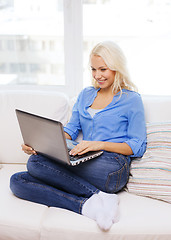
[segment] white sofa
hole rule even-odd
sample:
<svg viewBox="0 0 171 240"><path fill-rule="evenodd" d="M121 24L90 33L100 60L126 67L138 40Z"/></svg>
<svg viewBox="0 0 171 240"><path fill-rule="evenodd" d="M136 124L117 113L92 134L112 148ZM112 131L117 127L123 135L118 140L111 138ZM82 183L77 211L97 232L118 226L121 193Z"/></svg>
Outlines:
<svg viewBox="0 0 171 240"><path fill-rule="evenodd" d="M171 205L165 202L131 194L126 191L119 192L120 202L120 219L118 223L114 224L108 232L104 232L100 230L94 221L82 216L66 210L50 207L29 202L15 197L10 190L9 185L9 180L11 175L16 172L25 170L28 156L24 154L21 150L22 139L14 110L17 108L54 119L60 120L65 125L70 115L70 107L71 101L64 94L52 91L18 91L14 90L4 91L0 90L0 240L61 240L81 239L82 240L92 239L106 240L110 239L117 240L139 240L144 239L149 240L154 239L171 240ZM143 100L145 109L146 122L161 121L171 121L171 97L153 96L143 96Z"/></svg>

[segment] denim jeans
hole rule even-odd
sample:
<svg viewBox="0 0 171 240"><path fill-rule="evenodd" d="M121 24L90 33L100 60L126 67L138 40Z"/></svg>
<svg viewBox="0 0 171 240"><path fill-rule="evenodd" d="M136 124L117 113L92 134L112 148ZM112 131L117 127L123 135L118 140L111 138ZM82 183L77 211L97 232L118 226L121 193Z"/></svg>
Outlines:
<svg viewBox="0 0 171 240"><path fill-rule="evenodd" d="M27 165L28 171L14 174L10 180L10 188L15 195L20 198L45 205L67 209L75 212L81 214L83 203L95 193L102 191L109 193L115 193L121 190L127 183L129 176L129 164L130 160L129 157L119 154L108 152L104 152L101 156L75 166L71 166L62 164L47 158L39 154L30 156Z"/></svg>

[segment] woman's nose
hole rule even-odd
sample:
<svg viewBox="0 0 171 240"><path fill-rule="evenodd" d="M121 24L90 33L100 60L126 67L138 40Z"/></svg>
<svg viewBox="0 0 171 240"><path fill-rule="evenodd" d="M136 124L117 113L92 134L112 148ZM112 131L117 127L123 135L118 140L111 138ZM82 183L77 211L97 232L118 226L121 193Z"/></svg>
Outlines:
<svg viewBox="0 0 171 240"><path fill-rule="evenodd" d="M101 73L98 71L96 71L95 76L96 79L100 79L101 77Z"/></svg>

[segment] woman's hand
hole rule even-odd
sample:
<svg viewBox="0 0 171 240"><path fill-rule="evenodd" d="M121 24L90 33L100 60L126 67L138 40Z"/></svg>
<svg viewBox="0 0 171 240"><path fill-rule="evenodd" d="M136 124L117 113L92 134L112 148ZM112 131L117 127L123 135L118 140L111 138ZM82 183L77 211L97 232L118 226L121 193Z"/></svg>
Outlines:
<svg viewBox="0 0 171 240"><path fill-rule="evenodd" d="M130 146L126 143L117 143L113 142L95 141L81 141L80 143L73 148L70 152L71 155L80 155L90 151L95 151L102 150L106 151L113 152L125 155L132 155L133 153L133 152Z"/></svg>
<svg viewBox="0 0 171 240"><path fill-rule="evenodd" d="M37 155L36 151L31 147L24 144L21 145L22 149L22 152L23 150L26 154L30 155L35 154L33 155Z"/></svg>
<svg viewBox="0 0 171 240"><path fill-rule="evenodd" d="M78 154L79 155L81 155L90 151L95 151L102 150L102 148L103 142L99 141L83 141L85 140L82 141L78 144L70 151L70 155L74 155L74 156Z"/></svg>

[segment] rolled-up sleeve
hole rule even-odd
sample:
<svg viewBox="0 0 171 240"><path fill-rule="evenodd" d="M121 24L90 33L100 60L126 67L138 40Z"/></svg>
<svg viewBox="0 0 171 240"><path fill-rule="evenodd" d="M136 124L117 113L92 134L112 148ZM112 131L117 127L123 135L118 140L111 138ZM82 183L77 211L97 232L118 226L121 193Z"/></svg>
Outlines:
<svg viewBox="0 0 171 240"><path fill-rule="evenodd" d="M81 128L80 122L79 113L78 107L80 103L79 104L80 100L80 97L81 93L78 97L76 102L73 107L72 111L72 115L69 122L68 123L64 128L64 131L70 135L72 140L75 140L77 137Z"/></svg>
<svg viewBox="0 0 171 240"><path fill-rule="evenodd" d="M145 122L144 109L141 97L138 93L131 101L130 108L128 111L128 125L127 134L128 140L124 142L126 143L130 146L133 152L133 156L132 154L131 157L142 157L146 149L146 143L147 145L146 136L146 126Z"/></svg>

